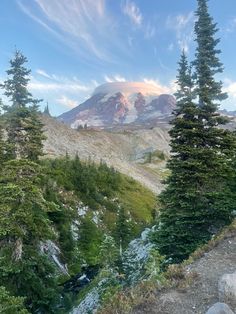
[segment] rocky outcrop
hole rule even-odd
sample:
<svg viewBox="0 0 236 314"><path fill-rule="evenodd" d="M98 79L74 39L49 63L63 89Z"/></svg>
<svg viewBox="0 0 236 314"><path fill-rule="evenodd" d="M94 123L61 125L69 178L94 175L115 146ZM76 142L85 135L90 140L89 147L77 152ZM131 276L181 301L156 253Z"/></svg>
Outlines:
<svg viewBox="0 0 236 314"><path fill-rule="evenodd" d="M59 272L65 275L69 275L67 267L67 265L63 264L60 260L60 256L61 252L59 247L53 242L51 240L47 240L47 241L41 243L40 248L40 249L42 253L47 255L50 260L55 263Z"/></svg>
<svg viewBox="0 0 236 314"><path fill-rule="evenodd" d="M219 300L228 304L235 310L236 310L236 272L229 274L225 274L220 278L218 286L219 294Z"/></svg>
<svg viewBox="0 0 236 314"><path fill-rule="evenodd" d="M206 313L207 314L234 314L234 312L230 309L228 305L224 303L223 303L218 302L214 304Z"/></svg>
<svg viewBox="0 0 236 314"><path fill-rule="evenodd" d="M189 285L184 288L176 288L165 290L159 294L157 293L152 301L143 302L134 308L131 314L207 314L235 314L236 310L233 306L234 302L234 292L235 282L234 277L236 265L236 224L235 229L226 238L221 240L214 248L192 263L185 268L186 274L195 274L195 275ZM219 303L219 298L225 300L226 304ZM218 291L220 286L220 294Z"/></svg>

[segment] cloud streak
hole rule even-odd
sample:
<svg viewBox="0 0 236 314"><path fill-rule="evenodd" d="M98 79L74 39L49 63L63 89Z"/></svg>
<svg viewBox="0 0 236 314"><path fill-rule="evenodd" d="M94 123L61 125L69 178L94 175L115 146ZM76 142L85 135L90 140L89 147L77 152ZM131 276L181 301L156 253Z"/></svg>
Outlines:
<svg viewBox="0 0 236 314"><path fill-rule="evenodd" d="M125 78L118 74L117 74L113 76L104 75L104 78L105 82L109 83L114 82L125 82L126 80Z"/></svg>
<svg viewBox="0 0 236 314"><path fill-rule="evenodd" d="M143 78L143 82L154 86L156 89L157 91L158 89L159 94L167 94L172 92L171 85L170 86L166 86L161 84L158 79L148 78Z"/></svg>
<svg viewBox="0 0 236 314"><path fill-rule="evenodd" d="M193 40L193 32L194 18L194 14L192 11L185 15L184 14L174 15L169 15L167 18L166 25L167 29L169 29L175 32L176 36L177 43L181 50L183 50L188 53L190 45Z"/></svg>
<svg viewBox="0 0 236 314"><path fill-rule="evenodd" d="M33 77L32 78L29 84L29 86L30 90L43 92L44 91L48 92L50 91L73 92L89 92L94 85L94 84L87 85L83 84L79 81L77 77L69 78L47 73L45 70L41 69L36 69L37 78Z"/></svg>
<svg viewBox="0 0 236 314"><path fill-rule="evenodd" d="M98 84L97 80L92 80L85 83L75 76L71 77L60 76L56 74L50 73L41 68L36 70L31 78L30 82L28 86L31 93L37 98L44 99L44 101L47 101L52 108L57 114L74 107L80 104L90 97L94 89ZM43 109L43 102L41 106Z"/></svg>
<svg viewBox="0 0 236 314"><path fill-rule="evenodd" d="M136 26L141 26L143 19L142 13L141 12L138 6L133 2L129 0L126 0L122 8L123 12L126 16L128 16L132 23Z"/></svg>
<svg viewBox="0 0 236 314"><path fill-rule="evenodd" d="M116 36L110 36L110 33L106 30L114 31L114 23L112 20L110 12L108 14L106 10L105 0L73 0L68 4L68 0L34 0L35 6L31 6L26 2L22 0L16 0L21 10L31 18L38 23L81 56L88 59L92 57L91 56L103 61L112 61L110 50L115 47L117 48L118 44L114 39ZM101 41L106 44L101 45Z"/></svg>
<svg viewBox="0 0 236 314"><path fill-rule="evenodd" d="M226 34L234 33L236 30L236 17L232 18L232 19L228 21L227 25L223 30L225 33L226 31Z"/></svg>
<svg viewBox="0 0 236 314"><path fill-rule="evenodd" d="M41 69L37 69L36 72L38 74L41 76L43 76L43 77L51 79L51 76L45 71Z"/></svg>
<svg viewBox="0 0 236 314"><path fill-rule="evenodd" d="M79 103L75 100L68 97L64 95L59 98L55 100L60 104L71 109L72 108L76 107L78 104Z"/></svg>
<svg viewBox="0 0 236 314"><path fill-rule="evenodd" d="M236 82L231 80L227 78L224 81L224 86L223 91L227 93L228 93L229 97L232 98L236 99Z"/></svg>
<svg viewBox="0 0 236 314"><path fill-rule="evenodd" d="M35 80L29 83L29 89L33 91L42 91L40 92L47 91L61 91L66 92L64 91L71 92L88 91L91 89L87 86L78 84L78 83L69 84L61 83L47 83Z"/></svg>

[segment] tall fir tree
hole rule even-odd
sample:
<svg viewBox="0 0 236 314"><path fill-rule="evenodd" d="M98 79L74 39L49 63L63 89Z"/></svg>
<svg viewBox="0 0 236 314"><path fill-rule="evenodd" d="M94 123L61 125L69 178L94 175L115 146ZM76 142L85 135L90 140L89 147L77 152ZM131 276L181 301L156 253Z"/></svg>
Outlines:
<svg viewBox="0 0 236 314"><path fill-rule="evenodd" d="M40 250L42 242L51 239L52 241L55 237L48 215L49 211L56 211L57 207L54 203L46 201L42 189L42 170L40 165L36 162L42 154L43 142L44 137L37 106L38 100L34 99L27 89L30 71L25 68L24 64L28 60L17 50L14 59L10 61L11 67L6 73L10 76L2 85L5 91L5 95L9 98L11 105L4 106L4 126L6 130L7 160L3 163L0 176L0 260L0 281L11 295L25 297L25 306L32 312L38 312L53 313L54 301L58 295L55 273L55 267Z"/></svg>
<svg viewBox="0 0 236 314"><path fill-rule="evenodd" d="M7 71L8 79L1 84L1 88L4 90L4 94L8 97L11 104L10 106L4 106L7 131L7 139L11 153L12 158L25 158L33 160L37 160L40 155L43 155L43 149L42 140L45 139L43 132L43 126L39 118L38 106L36 105L41 101L33 98L31 93L27 89L29 81L30 70L25 67L25 63L27 63L27 59L20 51L16 50L14 57L10 62L10 69Z"/></svg>
<svg viewBox="0 0 236 314"><path fill-rule="evenodd" d="M47 116L51 117L50 111L49 108L48 101L44 109L43 114Z"/></svg>
<svg viewBox="0 0 236 314"><path fill-rule="evenodd" d="M230 164L235 147L235 138L230 131L220 128L219 125L228 122L225 118L220 116L216 111L218 107L215 101L224 99L226 95L221 92L221 82L216 82L214 78L215 74L222 71L222 65L217 57L220 51L215 48L219 41L214 39L214 35L217 31L216 26L209 14L206 0L198 0L198 8L196 12L197 19L195 29L197 45L196 58L194 64L196 71L194 76L196 80L194 85L185 55L182 53L177 81L180 90L176 93L177 109L172 123L174 128L170 131L171 139L172 156L167 167L172 171L167 182L167 187L160 197L162 205L158 229L154 236L154 240L158 245L161 254L165 254L167 258L171 258L170 262L178 262L187 257L199 245L207 241L220 228L231 221L234 199L228 180L232 170ZM199 104L195 105L193 100L198 96Z"/></svg>
<svg viewBox="0 0 236 314"><path fill-rule="evenodd" d="M219 37L215 40L215 36L218 30L217 25L213 20L208 11L208 6L207 4L208 0L198 0L198 7L195 13L196 18L195 27L194 29L196 38L195 39L197 45L196 49L194 65L196 70L196 85L197 83L196 91L199 98L199 105L202 111L202 119L206 119L209 124L214 125L222 124L224 121L222 117L218 120L220 114L216 113L219 105L214 101L221 101L227 98L227 94L222 92L222 81L215 81L215 74L223 72L223 64L220 62L219 57L221 50L216 47L220 41Z"/></svg>
<svg viewBox="0 0 236 314"><path fill-rule="evenodd" d="M4 128L3 117L1 113L1 110L3 105L1 99L0 100L0 170L2 166L4 161L5 161L7 152L6 151L6 144L4 138Z"/></svg>
<svg viewBox="0 0 236 314"><path fill-rule="evenodd" d="M196 143L200 141L202 130L202 126L198 118L199 110L193 101L193 83L191 69L188 64L185 53L183 52L180 60L177 78L178 90L176 94L177 107L174 113L174 117L171 123L173 128L169 131L171 138L171 157L166 166L172 171L166 182L168 187L160 194L161 209L159 219L160 223L157 232L155 232L153 239L158 245L159 251L168 258L171 258L171 262L176 262L186 257L199 243L199 229L198 222L199 218L198 205L198 200L199 194L197 190L198 186L198 181L197 177L199 164L197 158L197 150Z"/></svg>
<svg viewBox="0 0 236 314"><path fill-rule="evenodd" d="M0 241L1 245L0 250L0 281L12 295L25 297L26 306L32 312L39 310L51 313L52 308L58 292L55 275L55 268L45 255L40 252L41 243L49 239L55 239L55 235L48 217L48 212L57 210L56 206L52 203L47 202L44 198L40 185L40 166L31 161L23 159L19 160L12 160L5 163L0 178Z"/></svg>
<svg viewBox="0 0 236 314"><path fill-rule="evenodd" d="M228 118L223 116L218 113L219 106L222 101L227 98L227 94L222 92L222 82L215 79L215 75L223 72L223 65L220 61L219 56L221 52L217 47L220 41L220 38L215 38L218 30L217 25L213 20L208 11L208 0L198 0L198 7L196 11L195 35L197 44L194 62L196 83L196 93L198 97L198 105L200 110L198 118L202 124L202 140L198 145L198 150L199 158L202 162L199 172L202 173L200 180L202 191L202 199L205 199L202 205L203 214L202 218L209 237L221 227L225 224L229 223L232 217L232 211L234 207L234 196L231 191L229 184L232 173L231 163L235 150L235 135L227 129L220 127L230 121Z"/></svg>

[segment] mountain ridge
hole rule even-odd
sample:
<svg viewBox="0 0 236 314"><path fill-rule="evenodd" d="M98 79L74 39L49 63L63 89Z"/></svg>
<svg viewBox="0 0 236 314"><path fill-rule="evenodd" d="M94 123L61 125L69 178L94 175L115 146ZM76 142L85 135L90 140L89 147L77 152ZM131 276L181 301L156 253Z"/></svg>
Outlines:
<svg viewBox="0 0 236 314"><path fill-rule="evenodd" d="M62 121L73 128L83 127L84 126L106 128L116 125L135 124L154 124L159 120L164 118L168 119L175 107L175 98L171 95L165 93L158 87L151 84L140 82L115 82L103 84L97 87L90 98L78 106L59 116L58 119Z"/></svg>

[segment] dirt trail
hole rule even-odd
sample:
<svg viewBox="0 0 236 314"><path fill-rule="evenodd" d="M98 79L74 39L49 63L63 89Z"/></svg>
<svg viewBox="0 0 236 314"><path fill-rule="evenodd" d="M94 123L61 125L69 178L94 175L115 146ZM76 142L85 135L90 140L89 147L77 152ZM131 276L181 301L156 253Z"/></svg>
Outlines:
<svg viewBox="0 0 236 314"><path fill-rule="evenodd" d="M233 273L236 269L236 234L232 238L225 239L209 252L186 268L188 270L196 272L198 275L192 284L184 291L174 289L156 296L156 302L139 305L133 312L133 314L186 314L205 314L208 309L215 303L218 302L218 281L221 276L226 273ZM236 309L233 309L236 314Z"/></svg>

